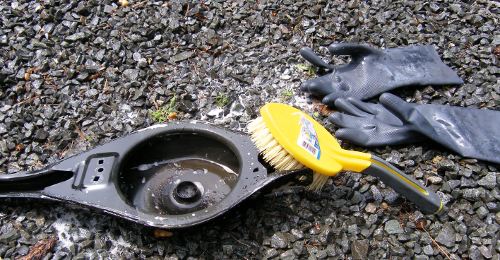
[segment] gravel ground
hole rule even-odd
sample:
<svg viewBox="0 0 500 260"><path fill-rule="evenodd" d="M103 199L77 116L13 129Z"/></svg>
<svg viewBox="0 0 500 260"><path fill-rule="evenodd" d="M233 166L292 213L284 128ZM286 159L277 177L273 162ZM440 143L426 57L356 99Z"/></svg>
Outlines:
<svg viewBox="0 0 500 260"><path fill-rule="evenodd" d="M324 117L325 109L297 89L301 81L314 76L297 53L302 46L310 46L326 56L326 45L334 41L356 41L387 48L412 44L433 44L446 64L454 68L466 83L461 87L429 87L394 91L409 101L496 109L500 107L499 60L500 56L499 3L491 1L480 1L426 4L412 1L275 1L204 1L200 3L169 1L131 1L126 7L111 1L58 1L48 0L20 2L0 0L0 173L37 169L47 164L165 119L167 113L176 110L178 119L198 119L241 130L265 102L278 101L293 104L312 114L333 130ZM47 202L9 201L0 203L0 258L11 259L26 255L34 244L43 238L56 237L56 248L43 259L145 258L162 259L233 259L276 258L280 259L369 258L444 259L448 258L499 259L499 171L497 166L455 155L436 145L425 143L420 145L376 149L372 151L422 180L443 197L447 204L448 211L440 216L424 216L411 205L376 179L347 172L332 179L320 193L314 194L299 190L275 196L262 196L239 207L211 224L177 232L169 239L156 239L148 228L85 210ZM345 147L360 150L364 149L344 143Z"/></svg>

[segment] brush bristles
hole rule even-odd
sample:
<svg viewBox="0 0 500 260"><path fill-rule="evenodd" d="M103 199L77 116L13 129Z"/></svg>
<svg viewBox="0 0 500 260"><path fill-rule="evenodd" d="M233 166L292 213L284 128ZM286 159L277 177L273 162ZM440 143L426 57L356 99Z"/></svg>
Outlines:
<svg viewBox="0 0 500 260"><path fill-rule="evenodd" d="M315 172L313 175L313 180L311 184L307 187L308 190L317 191L321 190L327 182L330 176L319 174Z"/></svg>
<svg viewBox="0 0 500 260"><path fill-rule="evenodd" d="M268 129L262 117L259 117L249 122L247 128L254 143L263 156L264 160L277 170L279 171L294 170L305 168L301 163L296 160L277 142ZM328 176L315 173L314 172L313 181L308 187L309 190L319 191L326 183Z"/></svg>
<svg viewBox="0 0 500 260"><path fill-rule="evenodd" d="M269 163L271 166L280 171L301 169L305 167L296 160L276 141L270 132L267 128L261 116L253 120L248 124L248 129L252 140L256 146L262 154L265 161Z"/></svg>

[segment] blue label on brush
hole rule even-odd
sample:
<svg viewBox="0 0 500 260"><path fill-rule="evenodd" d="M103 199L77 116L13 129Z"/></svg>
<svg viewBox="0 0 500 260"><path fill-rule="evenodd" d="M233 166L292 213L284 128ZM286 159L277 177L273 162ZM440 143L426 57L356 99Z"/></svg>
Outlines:
<svg viewBox="0 0 500 260"><path fill-rule="evenodd" d="M312 122L303 117L302 117L300 121L301 128L299 136L297 140L297 144L308 152L317 159L321 158L320 157L320 148L318 138Z"/></svg>

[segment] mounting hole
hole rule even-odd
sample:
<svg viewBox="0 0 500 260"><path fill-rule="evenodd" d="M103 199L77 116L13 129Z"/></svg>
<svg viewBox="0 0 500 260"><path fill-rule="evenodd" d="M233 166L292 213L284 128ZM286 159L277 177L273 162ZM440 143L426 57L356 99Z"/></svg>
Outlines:
<svg viewBox="0 0 500 260"><path fill-rule="evenodd" d="M260 170L258 168L254 168L253 171L254 172L258 172Z"/></svg>
<svg viewBox="0 0 500 260"><path fill-rule="evenodd" d="M103 172L104 169L102 168L98 168L97 171L99 172Z"/></svg>
<svg viewBox="0 0 500 260"><path fill-rule="evenodd" d="M93 181L95 182L99 181L100 177L101 176L94 176Z"/></svg>
<svg viewBox="0 0 500 260"><path fill-rule="evenodd" d="M98 164L103 164L104 162L103 158L102 160L101 158L99 161L98 159Z"/></svg>
<svg viewBox="0 0 500 260"><path fill-rule="evenodd" d="M190 181L183 181L177 185L174 190L174 197L178 202L185 203L191 203L195 202L200 199L201 195L201 191L200 190L195 183L194 183Z"/></svg>

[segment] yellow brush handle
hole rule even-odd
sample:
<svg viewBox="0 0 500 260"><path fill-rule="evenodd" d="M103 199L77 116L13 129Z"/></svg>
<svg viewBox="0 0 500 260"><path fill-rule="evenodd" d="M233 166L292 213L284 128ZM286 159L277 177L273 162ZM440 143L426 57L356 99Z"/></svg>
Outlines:
<svg viewBox="0 0 500 260"><path fill-rule="evenodd" d="M443 206L440 198L433 192L429 190L410 176L405 174L387 162L380 158L367 153L360 152L341 149L335 149L335 153L330 153L331 159L336 161L343 166L343 170L344 170L368 174L378 178L396 191L400 193L413 202L425 213L436 213L440 211Z"/></svg>
<svg viewBox="0 0 500 260"><path fill-rule="evenodd" d="M342 170L358 172L361 172L367 168L371 165L371 154L355 151L342 149L342 148L333 148L328 147L329 149L325 153L330 159L336 161L342 166Z"/></svg>
<svg viewBox="0 0 500 260"><path fill-rule="evenodd" d="M440 212L443 207L442 201L437 194L423 186L412 177L405 174L387 162L380 158L372 155L371 164L369 167L362 171L362 173L368 174L378 178L384 182L384 183L403 195L408 199L414 203L425 213L431 214Z"/></svg>

